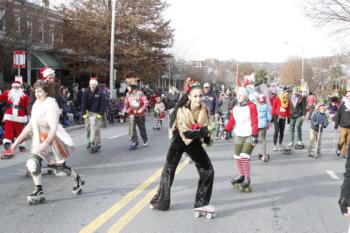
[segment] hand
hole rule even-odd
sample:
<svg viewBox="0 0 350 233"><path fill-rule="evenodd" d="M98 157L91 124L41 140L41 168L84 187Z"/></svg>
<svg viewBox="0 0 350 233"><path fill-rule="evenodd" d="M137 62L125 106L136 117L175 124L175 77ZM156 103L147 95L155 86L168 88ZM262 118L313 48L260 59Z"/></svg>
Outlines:
<svg viewBox="0 0 350 233"><path fill-rule="evenodd" d="M97 120L101 120L102 119L102 115L98 114L97 113L96 118Z"/></svg>
<svg viewBox="0 0 350 233"><path fill-rule="evenodd" d="M348 217L350 217L350 210L349 212L350 200L348 198L344 197L340 197L339 202L338 200L339 207L340 205L341 212L342 214Z"/></svg>
<svg viewBox="0 0 350 233"><path fill-rule="evenodd" d="M16 142L15 144L14 142L11 146L10 150L12 151L16 151L15 150L17 146Z"/></svg>
<svg viewBox="0 0 350 233"><path fill-rule="evenodd" d="M60 114L62 114L63 113L63 109L61 107L59 110Z"/></svg>
<svg viewBox="0 0 350 233"><path fill-rule="evenodd" d="M87 119L88 118L88 114L84 114L82 117L83 119Z"/></svg>
<svg viewBox="0 0 350 233"><path fill-rule="evenodd" d="M257 136L253 136L251 144L254 146L257 144L258 144L258 137Z"/></svg>

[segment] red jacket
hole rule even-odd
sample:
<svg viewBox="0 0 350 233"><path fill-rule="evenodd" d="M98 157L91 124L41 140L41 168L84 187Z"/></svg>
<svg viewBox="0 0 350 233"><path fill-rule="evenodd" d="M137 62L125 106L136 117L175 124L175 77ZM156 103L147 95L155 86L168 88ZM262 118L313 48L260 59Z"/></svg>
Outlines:
<svg viewBox="0 0 350 233"><path fill-rule="evenodd" d="M27 111L28 113L28 105L29 99L28 95L24 93L24 95L20 98L18 103L14 103L13 101L9 99L9 96L10 90L7 90L0 95L0 102L6 102L6 109L4 115L3 121L11 121L15 122L24 123L28 122Z"/></svg>
<svg viewBox="0 0 350 233"><path fill-rule="evenodd" d="M271 113L273 116L276 115L277 115L282 118L286 118L290 119L290 100L288 100L288 107L286 109L281 106L281 102L279 97L276 97L273 102L272 104L272 108Z"/></svg>
<svg viewBox="0 0 350 233"><path fill-rule="evenodd" d="M235 127L235 135L244 137L249 136L258 136L259 131L258 124L258 115L256 107L254 103L250 102L247 105L243 106L236 105L233 109L232 112L230 119L225 128L225 130L231 132Z"/></svg>

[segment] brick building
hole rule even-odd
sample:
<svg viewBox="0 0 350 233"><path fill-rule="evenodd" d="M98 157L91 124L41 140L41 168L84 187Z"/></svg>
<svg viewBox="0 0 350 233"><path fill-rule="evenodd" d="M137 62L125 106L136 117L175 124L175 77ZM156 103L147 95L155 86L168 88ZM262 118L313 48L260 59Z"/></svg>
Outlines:
<svg viewBox="0 0 350 233"><path fill-rule="evenodd" d="M26 50L26 69L21 69L21 74L25 81L32 84L38 78L40 67L47 66L54 68L59 78L61 77L64 71L64 63L57 57L57 53L61 50L63 42L62 24L63 20L62 16L57 12L51 9L48 0L43 0L41 4L36 4L26 0L0 0L0 84L1 89L6 88L5 82L11 82L17 71L12 68L12 55L14 50Z"/></svg>

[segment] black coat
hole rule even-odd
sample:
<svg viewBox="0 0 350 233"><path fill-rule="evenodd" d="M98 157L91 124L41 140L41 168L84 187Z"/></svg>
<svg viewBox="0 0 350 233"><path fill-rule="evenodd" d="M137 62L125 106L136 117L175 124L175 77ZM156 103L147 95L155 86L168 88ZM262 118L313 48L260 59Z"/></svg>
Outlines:
<svg viewBox="0 0 350 233"><path fill-rule="evenodd" d="M92 92L90 88L87 88L84 92L82 98L81 110L82 114L85 114L87 110L88 111L96 113L103 115L106 111L107 104L106 103L106 97L104 93L97 87L95 91L96 92Z"/></svg>

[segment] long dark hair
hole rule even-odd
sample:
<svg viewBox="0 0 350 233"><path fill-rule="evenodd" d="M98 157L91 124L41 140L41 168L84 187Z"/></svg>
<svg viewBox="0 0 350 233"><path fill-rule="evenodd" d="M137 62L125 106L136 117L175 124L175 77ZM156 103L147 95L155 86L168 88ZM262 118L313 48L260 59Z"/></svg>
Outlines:
<svg viewBox="0 0 350 233"><path fill-rule="evenodd" d="M42 80L37 80L34 85L34 91L36 88L40 88L45 92L46 92L48 97L53 97L53 98L55 97L55 93L53 87L49 83Z"/></svg>

